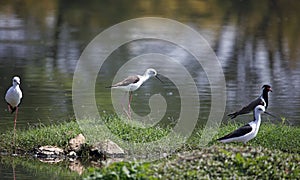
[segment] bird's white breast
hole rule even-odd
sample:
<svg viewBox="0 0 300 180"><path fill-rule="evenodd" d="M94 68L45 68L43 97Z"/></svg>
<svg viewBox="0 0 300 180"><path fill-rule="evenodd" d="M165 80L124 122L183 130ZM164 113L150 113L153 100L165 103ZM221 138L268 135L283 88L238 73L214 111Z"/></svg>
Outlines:
<svg viewBox="0 0 300 180"><path fill-rule="evenodd" d="M19 87L19 86L15 87L10 87L6 94L5 99L10 105L14 107L18 106L18 105L20 102L22 97L22 93Z"/></svg>

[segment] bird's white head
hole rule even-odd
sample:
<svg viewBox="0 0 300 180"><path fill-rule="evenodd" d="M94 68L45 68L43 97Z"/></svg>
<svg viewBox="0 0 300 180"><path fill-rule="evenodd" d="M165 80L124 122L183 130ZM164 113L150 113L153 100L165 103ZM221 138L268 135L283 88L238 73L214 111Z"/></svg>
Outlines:
<svg viewBox="0 0 300 180"><path fill-rule="evenodd" d="M158 74L156 70L152 68L148 68L150 69L147 69L144 75L145 76L148 78L153 77L157 78L162 84L163 82L158 76Z"/></svg>
<svg viewBox="0 0 300 180"><path fill-rule="evenodd" d="M155 69L151 68L150 68L146 70L145 75L151 77L157 76L157 71Z"/></svg>
<svg viewBox="0 0 300 180"><path fill-rule="evenodd" d="M265 112L265 107L262 105L258 105L257 107L256 105L255 112L260 114L264 112Z"/></svg>
<svg viewBox="0 0 300 180"><path fill-rule="evenodd" d="M13 85L14 86L20 85L20 78L18 76L14 76L16 77L13 77L13 83L12 81Z"/></svg>

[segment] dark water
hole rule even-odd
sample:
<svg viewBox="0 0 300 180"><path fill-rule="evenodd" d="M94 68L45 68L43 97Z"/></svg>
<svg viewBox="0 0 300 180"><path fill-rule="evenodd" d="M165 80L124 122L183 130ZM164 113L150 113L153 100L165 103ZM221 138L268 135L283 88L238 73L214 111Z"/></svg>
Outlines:
<svg viewBox="0 0 300 180"><path fill-rule="evenodd" d="M15 74L21 77L21 86L24 96L20 107L17 128L24 129L37 123L49 124L62 122L74 117L72 102L72 86L73 74L80 55L85 48L95 36L111 26L129 19L149 16L169 18L184 23L200 33L205 38L220 60L226 81L226 113L241 107L260 94L261 86L266 83L272 85L273 91L270 95L269 111L279 116L287 117L291 125L300 126L300 34L300 2L280 0L252 1L229 0L191 1L170 0L164 1L100 1L94 0L83 2L77 1L52 1L48 0L34 1L20 1L2 0L0 6L0 95L4 96L0 104L0 133L11 130L13 126L13 116L7 112L4 97L5 92L11 84L11 79ZM110 91L104 87L111 84L114 77L119 68L130 59L145 53L160 53L181 61L194 78L198 88L201 104L200 121L206 121L210 108L210 85L204 72L200 65L195 65L192 55L178 46L167 42L156 40L142 40L125 44L110 55L107 62L103 66L97 78L96 91L96 97L99 110L113 112L110 97ZM168 106L166 118L175 119L178 115L180 99L175 86L164 77L165 82L164 86L157 81L151 80L142 88L134 93L133 110L140 115L145 115L149 112L148 99L152 94L161 93L167 101ZM139 73L147 69L146 65L137 68ZM251 117L245 116L238 119L248 121ZM164 70L174 74L172 68ZM136 73L133 69L127 73ZM4 170L0 164L0 173ZM223 120L227 119L225 115Z"/></svg>
<svg viewBox="0 0 300 180"><path fill-rule="evenodd" d="M0 171L1 179L21 179L25 180L36 179L80 179L79 173L77 172L82 173L79 168L76 167L82 166L81 164L77 164L77 166L74 166L74 162L69 163L69 165L65 162L56 162L57 166L51 165L41 162L37 159L29 158L24 158L16 157L12 158L3 156L0 157L1 162ZM75 170L73 172L69 169ZM78 172L75 171L76 170L78 170Z"/></svg>

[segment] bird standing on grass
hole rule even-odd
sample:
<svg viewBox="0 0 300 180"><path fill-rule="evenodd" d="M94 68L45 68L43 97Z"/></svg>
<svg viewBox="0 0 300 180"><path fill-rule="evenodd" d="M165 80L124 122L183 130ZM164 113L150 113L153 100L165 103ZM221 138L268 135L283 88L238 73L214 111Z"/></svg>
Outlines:
<svg viewBox="0 0 300 180"><path fill-rule="evenodd" d="M13 77L12 85L7 91L5 97L5 99L8 105L8 109L11 114L15 112L14 123L14 132L13 143L13 147L15 144L16 126L16 124L18 111L18 107L20 104L22 97L22 92L19 86L20 84L20 79L18 76L14 76L16 77Z"/></svg>
<svg viewBox="0 0 300 180"><path fill-rule="evenodd" d="M152 77L156 77L158 80L162 82L158 77L158 75L155 69L150 68L145 71L144 75L135 75L129 76L123 80L111 86L107 87L108 88L113 88L125 90L127 92L129 92L129 96L128 111L129 114L127 114L129 118L131 117L130 108L130 104L132 100L132 92L138 89L139 89L140 86L150 78ZM123 108L126 113L124 106ZM125 96L127 93L124 95ZM122 105L123 107L123 102Z"/></svg>
<svg viewBox="0 0 300 180"><path fill-rule="evenodd" d="M254 111L254 120L247 124L241 127L229 134L225 136L218 139L217 140L224 143L233 142L242 142L245 144L250 140L256 137L257 134L261 123L261 113L265 112L265 107L262 105L257 105Z"/></svg>
<svg viewBox="0 0 300 180"><path fill-rule="evenodd" d="M254 110L255 107L259 105L264 105L266 110L268 106L268 93L271 92L272 92L271 86L269 85L263 85L263 90L261 95L246 106L244 107L240 110L233 113L227 115L232 119L233 119L239 115L245 114L249 113Z"/></svg>

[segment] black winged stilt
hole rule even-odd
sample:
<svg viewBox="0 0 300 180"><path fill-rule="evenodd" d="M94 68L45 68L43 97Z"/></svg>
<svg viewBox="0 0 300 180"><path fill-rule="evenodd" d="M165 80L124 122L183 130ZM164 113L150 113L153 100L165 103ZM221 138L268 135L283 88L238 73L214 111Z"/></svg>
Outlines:
<svg viewBox="0 0 300 180"><path fill-rule="evenodd" d="M245 144L250 140L256 137L257 134L261 123L261 113L265 112L265 107L262 105L258 105L254 110L254 120L247 124L237 129L231 133L225 136L218 139L217 140L224 143L233 142L242 142Z"/></svg>
<svg viewBox="0 0 300 180"><path fill-rule="evenodd" d="M129 114L126 114L130 117L129 118L131 117L130 108L130 104L132 100L132 92L138 89L139 89L140 86L150 78L152 77L156 77L158 80L162 82L159 78L158 75L158 74L155 69L151 68L150 68L145 71L144 75L135 75L129 76L123 80L119 82L108 87L106 88L113 88L125 90L127 92L129 92L129 96L128 111ZM124 97L126 95L125 93ZM123 102L122 105L123 107ZM123 108L124 110L124 107Z"/></svg>
<svg viewBox="0 0 300 180"><path fill-rule="evenodd" d="M5 99L8 105L8 108L9 112L14 113L15 111L14 124L14 132L13 143L13 147L15 144L16 126L17 117L18 113L18 107L20 104L22 97L22 92L19 86L20 84L20 78L16 76L14 76L12 81L12 85L7 91L5 97Z"/></svg>
<svg viewBox="0 0 300 180"><path fill-rule="evenodd" d="M262 89L262 94L257 98L251 102L246 106L245 106L241 109L240 110L233 113L228 114L228 116L232 119L238 116L239 115L245 114L249 113L254 110L255 107L259 105L264 105L266 110L268 106L268 93L271 92L272 92L271 86L269 85L263 85Z"/></svg>

